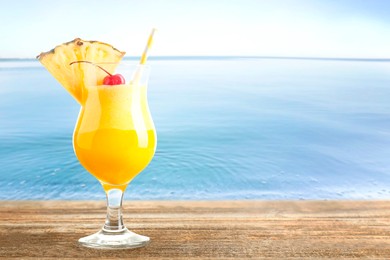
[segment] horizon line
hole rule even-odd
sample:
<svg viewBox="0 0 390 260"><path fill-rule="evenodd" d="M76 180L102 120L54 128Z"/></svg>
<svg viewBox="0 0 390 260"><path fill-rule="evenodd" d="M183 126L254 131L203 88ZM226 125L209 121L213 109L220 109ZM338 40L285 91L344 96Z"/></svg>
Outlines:
<svg viewBox="0 0 390 260"><path fill-rule="evenodd" d="M194 59L192 60L201 59L233 59L237 58L256 59L280 59L301 60L327 60L350 61L376 61L389 62L390 58L373 58L351 57L320 57L312 56L314 57L296 56L271 56L249 55L160 55L158 56L152 56L148 57L149 60L153 60L176 59L178 60L183 59ZM22 58L14 57L10 58L1 58L0 56L0 61L29 61L36 60L36 57L26 58L27 57ZM126 56L122 59L127 60L138 60L142 56Z"/></svg>

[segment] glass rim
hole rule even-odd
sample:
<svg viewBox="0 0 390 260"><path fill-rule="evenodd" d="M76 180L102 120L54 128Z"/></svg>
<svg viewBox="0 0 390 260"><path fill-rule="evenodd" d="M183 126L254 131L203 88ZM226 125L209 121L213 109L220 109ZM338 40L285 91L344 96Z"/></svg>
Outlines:
<svg viewBox="0 0 390 260"><path fill-rule="evenodd" d="M123 63L122 61L120 62L91 62L96 65L96 64L98 65L102 64L106 64L111 65L109 64L114 64L120 66L118 65L133 67L143 67L148 68L146 67L151 67L151 65L147 64L141 64L137 63L135 64L127 63Z"/></svg>

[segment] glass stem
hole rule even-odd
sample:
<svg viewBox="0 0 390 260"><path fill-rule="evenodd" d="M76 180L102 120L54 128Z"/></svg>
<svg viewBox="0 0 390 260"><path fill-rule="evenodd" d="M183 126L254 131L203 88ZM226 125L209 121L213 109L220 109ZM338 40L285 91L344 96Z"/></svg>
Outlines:
<svg viewBox="0 0 390 260"><path fill-rule="evenodd" d="M106 190L107 202L107 214L105 224L103 228L104 231L109 232L119 232L124 230L125 228L122 217L122 204L123 196L124 192L121 189L113 188L112 189Z"/></svg>

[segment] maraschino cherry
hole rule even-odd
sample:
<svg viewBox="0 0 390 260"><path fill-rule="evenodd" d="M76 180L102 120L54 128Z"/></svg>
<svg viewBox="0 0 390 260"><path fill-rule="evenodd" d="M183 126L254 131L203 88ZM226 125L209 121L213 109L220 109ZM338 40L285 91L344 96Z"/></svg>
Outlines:
<svg viewBox="0 0 390 260"><path fill-rule="evenodd" d="M75 61L68 64L71 65L77 63L88 63L98 67L99 68L108 74L103 80L103 84L106 85L116 85L125 84L125 78L120 74L114 74L114 75L110 73L106 70L100 66L92 62L88 61Z"/></svg>
<svg viewBox="0 0 390 260"><path fill-rule="evenodd" d="M108 74L103 80L103 84L106 85L116 85L125 84L125 80L123 76L120 74L113 74L115 75Z"/></svg>

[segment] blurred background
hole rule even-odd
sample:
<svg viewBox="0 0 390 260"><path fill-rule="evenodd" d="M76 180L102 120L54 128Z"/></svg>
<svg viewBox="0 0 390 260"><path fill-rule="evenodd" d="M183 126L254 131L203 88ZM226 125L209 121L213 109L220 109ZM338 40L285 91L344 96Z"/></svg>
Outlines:
<svg viewBox="0 0 390 260"><path fill-rule="evenodd" d="M142 52L151 28L158 28L149 60L152 69L149 86L149 105L157 128L158 145L155 157L146 170L133 180L124 196L128 199L195 199L208 200L233 199L390 199L390 2L385 0L358 1L352 0L197 1L23 1L2 3L0 11L2 41L0 47L0 199L104 199L104 193L97 180L80 165L73 152L72 135L80 107L34 57L40 53L77 37L87 40L97 40L109 43L126 52L125 63L136 64Z"/></svg>

